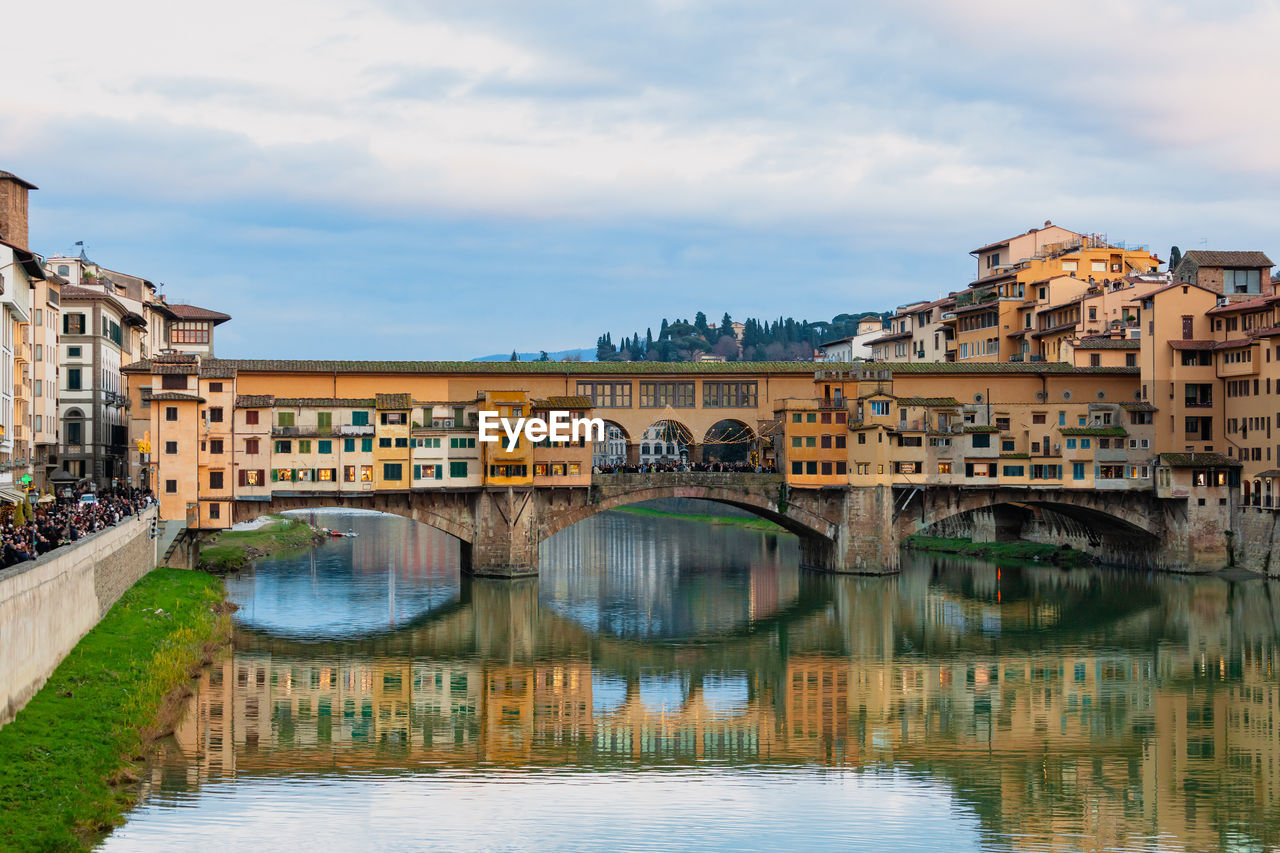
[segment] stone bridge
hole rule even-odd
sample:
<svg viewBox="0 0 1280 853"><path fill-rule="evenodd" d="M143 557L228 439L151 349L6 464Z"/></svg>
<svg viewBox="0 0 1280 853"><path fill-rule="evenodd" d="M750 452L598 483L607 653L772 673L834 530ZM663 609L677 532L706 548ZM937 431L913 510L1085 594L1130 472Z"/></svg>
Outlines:
<svg viewBox="0 0 1280 853"><path fill-rule="evenodd" d="M344 507L374 510L407 517L449 533L461 542L463 567L476 576L518 577L538 574L538 544L556 533L599 512L661 498L697 498L740 508L776 523L799 537L802 566L828 572L878 574L896 572L902 539L958 517L978 521L969 526L988 530L990 539L1030 538L1083 544L1103 560L1119 564L1184 571L1207 568L1226 556L1197 546L1186 520L1186 501L1160 500L1146 492L1016 488L879 486L809 489L787 487L781 475L684 472L595 475L591 487L484 488L310 494L276 491L270 500L237 500L233 506L235 523L286 510Z"/></svg>

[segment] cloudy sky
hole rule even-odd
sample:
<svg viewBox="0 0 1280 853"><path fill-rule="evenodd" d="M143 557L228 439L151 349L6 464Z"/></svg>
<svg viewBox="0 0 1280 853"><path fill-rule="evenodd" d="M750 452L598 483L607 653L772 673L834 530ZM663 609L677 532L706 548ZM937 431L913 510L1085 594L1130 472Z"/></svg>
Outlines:
<svg viewBox="0 0 1280 853"><path fill-rule="evenodd" d="M964 286L975 267L968 250L1048 220L1151 246L1164 258L1170 246L1280 251L1280 112L1274 108L1280 64L1280 4L1264 3L1080 0L1066 4L920 2L631 0L627 3L225 0L215 5L127 0L110 4L49 1L5 7L7 84L0 88L0 166L33 181L32 249L55 255L82 239L97 262L163 283L169 298L227 311L217 346L223 356L442 358L592 345L599 331L641 331L664 315L796 316L822 320L844 311L879 309Z"/></svg>

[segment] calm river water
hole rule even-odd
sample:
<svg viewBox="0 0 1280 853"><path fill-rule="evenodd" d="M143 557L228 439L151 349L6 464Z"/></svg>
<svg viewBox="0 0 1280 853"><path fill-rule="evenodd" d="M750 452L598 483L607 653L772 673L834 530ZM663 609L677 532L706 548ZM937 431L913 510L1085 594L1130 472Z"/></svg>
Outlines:
<svg viewBox="0 0 1280 853"><path fill-rule="evenodd" d="M105 851L732 850L1275 850L1280 843L1280 583L1020 567L907 553L899 577L829 577L798 571L795 540L736 527L609 513L564 531L544 546L540 580L514 583L460 580L456 546L445 536L397 517L321 514L317 522L361 534L324 544L308 556L266 562L228 584L239 611L233 651L202 678L184 723L142 781L139 807L102 847Z"/></svg>

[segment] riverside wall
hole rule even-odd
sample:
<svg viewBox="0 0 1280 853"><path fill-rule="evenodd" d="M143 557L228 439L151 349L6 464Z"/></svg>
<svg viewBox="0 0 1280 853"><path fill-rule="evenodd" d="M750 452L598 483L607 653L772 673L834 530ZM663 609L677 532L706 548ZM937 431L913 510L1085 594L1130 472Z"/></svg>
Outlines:
<svg viewBox="0 0 1280 853"><path fill-rule="evenodd" d="M150 536L150 523L159 510L154 506L147 511L69 545L61 546L38 559L0 570L0 726L9 721L43 685L49 675L76 644L135 582L149 572L157 563L157 541Z"/></svg>

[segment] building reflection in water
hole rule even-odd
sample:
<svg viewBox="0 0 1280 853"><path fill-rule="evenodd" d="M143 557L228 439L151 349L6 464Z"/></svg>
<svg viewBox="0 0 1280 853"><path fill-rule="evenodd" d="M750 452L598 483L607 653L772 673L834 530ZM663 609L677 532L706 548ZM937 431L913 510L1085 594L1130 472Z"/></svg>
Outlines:
<svg viewBox="0 0 1280 853"><path fill-rule="evenodd" d="M699 564L697 541L612 545L626 536L607 515L596 529L550 547L555 564L538 583L466 583L452 607L362 639L302 642L258 630L239 630L233 653L206 673L168 756L146 784L173 788L255 774L408 770L425 766L623 768L708 764L904 769L946 782L979 816L987 839L1013 849L1111 849L1158 837L1161 848L1193 850L1280 843L1280 682L1276 674L1280 586L1272 582L1149 576L1045 567L1009 568L908 554L897 578L838 578L796 573L792 542L739 531L742 563Z"/></svg>

